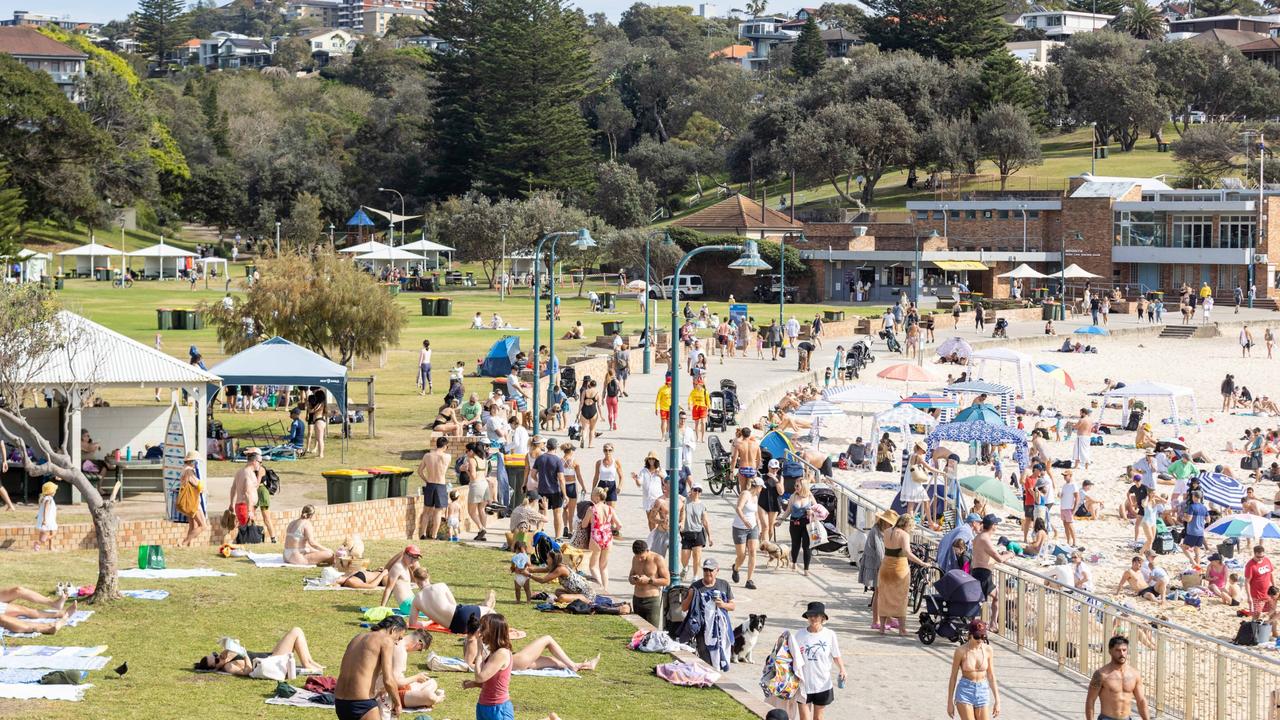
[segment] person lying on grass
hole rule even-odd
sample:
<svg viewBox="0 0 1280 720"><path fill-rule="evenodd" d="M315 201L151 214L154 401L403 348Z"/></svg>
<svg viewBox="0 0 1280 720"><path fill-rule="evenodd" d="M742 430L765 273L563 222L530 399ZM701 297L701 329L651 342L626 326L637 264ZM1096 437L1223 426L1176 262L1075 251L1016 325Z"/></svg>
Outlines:
<svg viewBox="0 0 1280 720"><path fill-rule="evenodd" d="M237 650L225 650L212 652L198 660L194 665L194 670L203 671L221 672L237 676L248 677L258 665L275 658L283 660L292 660L295 654L300 667L314 674L322 673L325 667L316 663L310 654L306 636L300 628L295 627L286 633L270 652L252 652L242 653Z"/></svg>
<svg viewBox="0 0 1280 720"><path fill-rule="evenodd" d="M554 638L549 635L543 635L533 640L521 650L512 653L513 671L537 669L560 669L578 672L595 670L600 660L600 654L590 660L580 663L573 661ZM489 653L481 641L479 632L480 620L476 618L469 621L463 659L473 668L483 664Z"/></svg>

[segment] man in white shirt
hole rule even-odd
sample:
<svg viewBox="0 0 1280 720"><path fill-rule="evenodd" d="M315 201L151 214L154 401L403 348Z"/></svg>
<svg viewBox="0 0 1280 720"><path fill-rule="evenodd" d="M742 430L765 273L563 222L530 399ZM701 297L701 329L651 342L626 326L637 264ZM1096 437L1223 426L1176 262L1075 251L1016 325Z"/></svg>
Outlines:
<svg viewBox="0 0 1280 720"><path fill-rule="evenodd" d="M801 690L801 718L822 720L826 707L834 701L835 689L831 671L833 661L839 670L838 679L843 688L847 675L841 655L836 634L823 626L828 619L823 602L809 602L802 617L808 621L807 627L793 633L796 644L805 660L799 671Z"/></svg>
<svg viewBox="0 0 1280 720"><path fill-rule="evenodd" d="M530 436L529 430L525 428L519 417L512 418L511 427L508 433L508 440L506 446L507 451L511 454L525 455L529 452Z"/></svg>
<svg viewBox="0 0 1280 720"><path fill-rule="evenodd" d="M787 338L790 346L794 347L800 331L800 324L796 317L792 316L786 323L785 328Z"/></svg>
<svg viewBox="0 0 1280 720"><path fill-rule="evenodd" d="M487 439L492 443L504 444L509 439L509 424L506 418L506 409L500 405L495 404L490 406L489 413L483 423Z"/></svg>
<svg viewBox="0 0 1280 720"><path fill-rule="evenodd" d="M692 457L697 443L696 434L695 430L686 422L686 412L682 410L679 414L679 434L681 441L681 466L684 468L691 468Z"/></svg>

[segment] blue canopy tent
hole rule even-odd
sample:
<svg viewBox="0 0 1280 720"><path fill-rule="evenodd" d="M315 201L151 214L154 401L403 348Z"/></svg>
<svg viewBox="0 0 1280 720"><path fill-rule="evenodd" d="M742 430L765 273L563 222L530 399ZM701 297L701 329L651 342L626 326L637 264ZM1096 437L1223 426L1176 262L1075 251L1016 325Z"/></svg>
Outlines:
<svg viewBox="0 0 1280 720"><path fill-rule="evenodd" d="M998 415L990 422L977 420L954 422L938 425L926 438L926 453L930 459L940 442L945 441L970 442L995 445L1010 444L1014 446L1014 461L1018 464L1020 472L1024 472L1029 463L1028 442L1026 433L1014 427L1006 426ZM954 502L958 513L960 506L960 496L958 484L954 488ZM978 410L975 415L983 412Z"/></svg>
<svg viewBox="0 0 1280 720"><path fill-rule="evenodd" d="M785 460L788 453L794 451L794 446L791 440L787 436L780 432L773 430L764 435L760 441L760 446L761 450L769 453L770 458L775 458L781 461Z"/></svg>
<svg viewBox="0 0 1280 720"><path fill-rule="evenodd" d="M210 371L223 378L223 385L265 385L322 387L335 398L344 421L344 438L346 437L347 399L347 368L331 361L312 351L277 336L234 355L216 366L221 372ZM209 385L209 397L217 392L217 386Z"/></svg>
<svg viewBox="0 0 1280 720"><path fill-rule="evenodd" d="M480 375L486 377L504 377L509 374L517 355L520 351L518 336L504 336L493 344L481 364Z"/></svg>

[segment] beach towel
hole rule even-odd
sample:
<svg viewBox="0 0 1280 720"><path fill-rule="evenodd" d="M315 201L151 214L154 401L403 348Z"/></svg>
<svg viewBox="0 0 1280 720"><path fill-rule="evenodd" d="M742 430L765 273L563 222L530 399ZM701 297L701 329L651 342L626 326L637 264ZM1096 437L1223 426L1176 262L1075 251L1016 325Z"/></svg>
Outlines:
<svg viewBox="0 0 1280 720"><path fill-rule="evenodd" d="M228 573L206 568L183 568L149 569L130 568L120 571L118 577L134 579L179 579L201 577L218 577L235 576L235 573Z"/></svg>
<svg viewBox="0 0 1280 720"><path fill-rule="evenodd" d="M0 684L0 698L29 700L33 699L56 700L77 702L83 700L86 692L94 686L90 684L80 685L51 685L29 684Z"/></svg>
<svg viewBox="0 0 1280 720"><path fill-rule="evenodd" d="M258 553L248 552L246 556L259 568L312 568L317 567L313 564L294 564L286 563L282 553Z"/></svg>
<svg viewBox="0 0 1280 720"><path fill-rule="evenodd" d="M428 669L437 672L472 672L472 668L462 658L442 656L432 652L429 656L427 662Z"/></svg>
<svg viewBox="0 0 1280 720"><path fill-rule="evenodd" d="M127 597L135 599L150 600L165 600L169 595L169 591L165 590L126 590L121 593Z"/></svg>
<svg viewBox="0 0 1280 720"><path fill-rule="evenodd" d="M512 671L511 675L557 678L580 678L580 675L574 671L562 668L544 668L542 669L531 669Z"/></svg>
<svg viewBox="0 0 1280 720"><path fill-rule="evenodd" d="M338 590L352 590L356 588L349 588L325 582L324 578L303 578L303 590L327 591Z"/></svg>
<svg viewBox="0 0 1280 720"><path fill-rule="evenodd" d="M668 663L659 665L654 668L654 673L659 677L674 685L690 687L712 687L722 674L701 663L689 663L677 661Z"/></svg>
<svg viewBox="0 0 1280 720"><path fill-rule="evenodd" d="M67 618L66 627L74 627L88 620L92 615L94 611L78 611ZM33 638L38 637L42 634L37 632L19 633L7 631L3 631L3 635L14 638ZM23 621L33 624L43 625L54 624L56 618L46 618L26 619Z"/></svg>
<svg viewBox="0 0 1280 720"><path fill-rule="evenodd" d="M100 670L112 659L108 656L92 656L88 657L71 655L53 655L49 656L31 655L25 656L21 655L7 654L0 657L0 669L29 669L36 668L48 670Z"/></svg>
<svg viewBox="0 0 1280 720"><path fill-rule="evenodd" d="M34 669L10 669L0 670L0 684L12 684L39 683L41 678L46 675L49 671L44 669Z"/></svg>
<svg viewBox="0 0 1280 720"><path fill-rule="evenodd" d="M295 694L288 698L273 697L266 700L266 704L320 709L327 710L331 713L333 712L333 705L326 704L313 701L318 694L307 690L298 688Z"/></svg>

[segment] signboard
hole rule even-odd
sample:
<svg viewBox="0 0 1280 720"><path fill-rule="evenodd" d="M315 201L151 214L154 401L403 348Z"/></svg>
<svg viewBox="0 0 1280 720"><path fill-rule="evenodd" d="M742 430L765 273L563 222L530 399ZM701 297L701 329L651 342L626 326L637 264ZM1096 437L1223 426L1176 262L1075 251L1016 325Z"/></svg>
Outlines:
<svg viewBox="0 0 1280 720"><path fill-rule="evenodd" d="M730 323L735 325L745 320L748 314L748 305L744 303L734 303L729 306L729 317Z"/></svg>
<svg viewBox="0 0 1280 720"><path fill-rule="evenodd" d="M177 403L172 406L165 434L163 458L163 469L165 488L166 515L173 522L185 522L189 519L177 511L176 502L184 465L184 458L187 451L184 428Z"/></svg>

